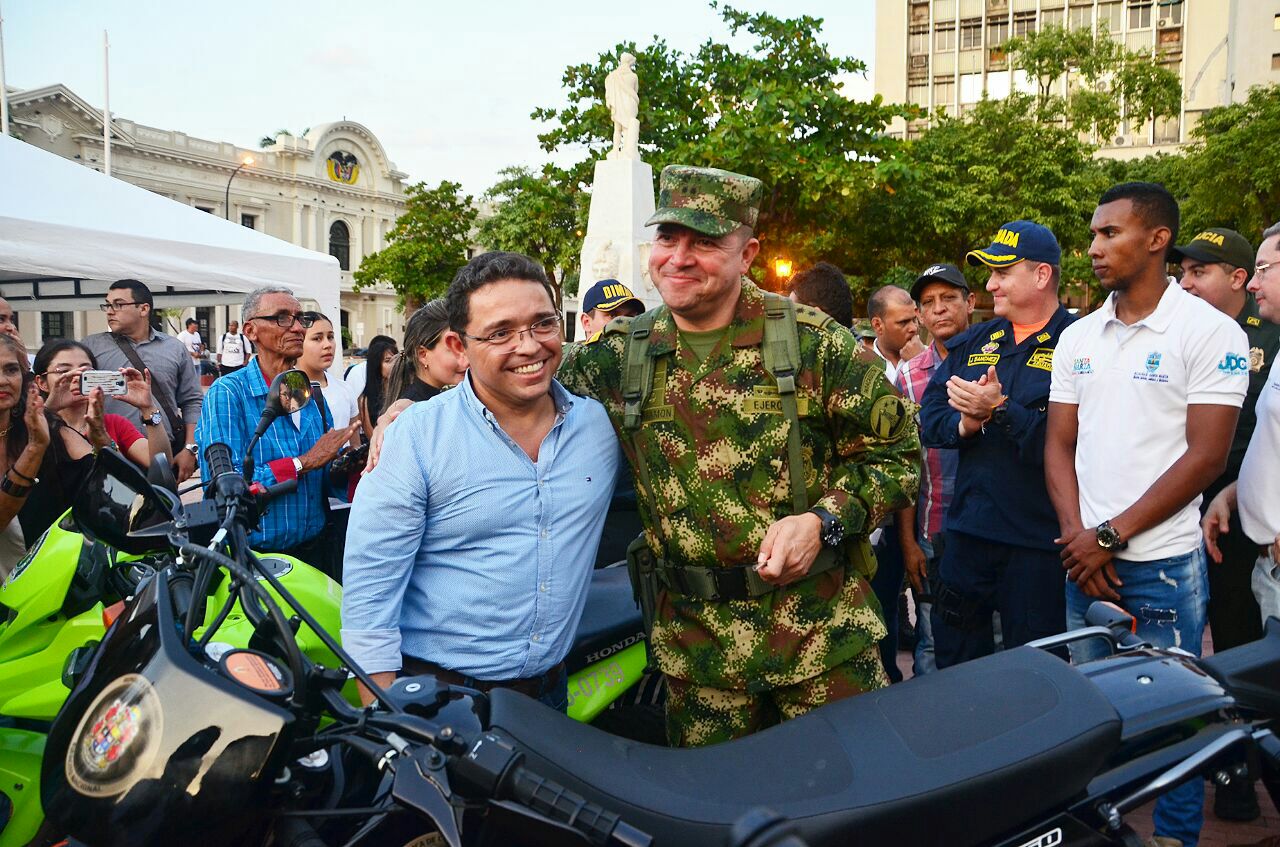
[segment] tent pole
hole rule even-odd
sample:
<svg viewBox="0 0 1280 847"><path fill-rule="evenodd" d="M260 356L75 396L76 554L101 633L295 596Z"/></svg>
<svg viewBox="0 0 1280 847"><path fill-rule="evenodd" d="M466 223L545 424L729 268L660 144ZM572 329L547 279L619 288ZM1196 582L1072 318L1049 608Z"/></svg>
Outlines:
<svg viewBox="0 0 1280 847"><path fill-rule="evenodd" d="M111 176L111 134L110 130L111 120L111 115L109 103L109 44L107 32L104 28L103 36L104 82L104 108L103 112L104 154L104 172L107 176Z"/></svg>

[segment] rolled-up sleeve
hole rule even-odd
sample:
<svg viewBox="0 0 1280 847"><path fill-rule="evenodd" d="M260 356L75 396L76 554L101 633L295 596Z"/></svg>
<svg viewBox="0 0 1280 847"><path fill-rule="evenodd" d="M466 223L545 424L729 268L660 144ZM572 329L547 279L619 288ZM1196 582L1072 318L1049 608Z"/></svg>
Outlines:
<svg viewBox="0 0 1280 847"><path fill-rule="evenodd" d="M410 574L414 567L427 520L428 479L420 457L415 452L414 422L421 404L407 411L388 428L380 460L374 471L361 483L352 507L346 542L343 573L342 644L359 666L371 674L401 669L401 612Z"/></svg>

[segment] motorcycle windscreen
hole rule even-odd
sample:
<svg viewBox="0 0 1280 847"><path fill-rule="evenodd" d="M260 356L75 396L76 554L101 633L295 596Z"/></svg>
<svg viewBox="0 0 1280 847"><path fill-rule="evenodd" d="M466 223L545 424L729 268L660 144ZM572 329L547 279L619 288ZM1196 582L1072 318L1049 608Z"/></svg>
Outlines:
<svg viewBox="0 0 1280 847"><path fill-rule="evenodd" d="M183 647L173 612L168 572L161 572L146 585L108 632L90 666L52 726L42 766L41 791L47 816L62 832L99 847L170 843L199 847L237 843L264 821L269 786L286 745L278 743L292 722L292 715L218 675L215 669L195 660Z"/></svg>

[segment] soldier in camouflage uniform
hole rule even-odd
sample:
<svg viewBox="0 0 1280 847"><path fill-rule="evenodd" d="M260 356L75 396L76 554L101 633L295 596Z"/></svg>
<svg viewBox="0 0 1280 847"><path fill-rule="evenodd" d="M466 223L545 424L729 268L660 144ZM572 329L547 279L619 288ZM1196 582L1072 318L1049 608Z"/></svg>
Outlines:
<svg viewBox="0 0 1280 847"><path fill-rule="evenodd" d="M790 479L789 422L779 405L779 382L766 371L763 350L768 295L743 277L760 247L753 233L763 189L759 180L715 169L670 166L662 171L659 208L648 224L659 224L649 270L666 304L643 317L614 320L598 342L568 351L558 376L568 390L601 400L610 415L635 474L648 547L665 561L667 579L657 595L651 645L658 665L668 678L667 731L673 745L703 745L742 736L831 701L887 684L876 644L886 633L867 579L875 568L865 537L886 514L909 503L917 490L919 445L911 412L885 379L882 366L858 360L856 338L818 311L797 305L799 368L794 380L803 460L803 496L816 509L795 513ZM624 368L633 322L652 321L647 352L654 359L650 390L634 434L625 428ZM681 592L683 573L718 578L728 572L760 590L738 600Z"/></svg>

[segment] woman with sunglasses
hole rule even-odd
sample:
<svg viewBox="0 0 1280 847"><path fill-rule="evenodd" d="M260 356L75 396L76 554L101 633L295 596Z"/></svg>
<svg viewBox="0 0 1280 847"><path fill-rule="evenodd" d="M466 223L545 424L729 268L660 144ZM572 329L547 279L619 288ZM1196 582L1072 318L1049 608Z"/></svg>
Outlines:
<svg viewBox="0 0 1280 847"><path fill-rule="evenodd" d="M415 402L429 399L448 387L459 384L466 372L467 366L466 358L453 352L441 341L450 332L445 301L441 298L428 303L416 311L406 323L403 351L394 364L386 385L385 396L389 401L406 399Z"/></svg>

